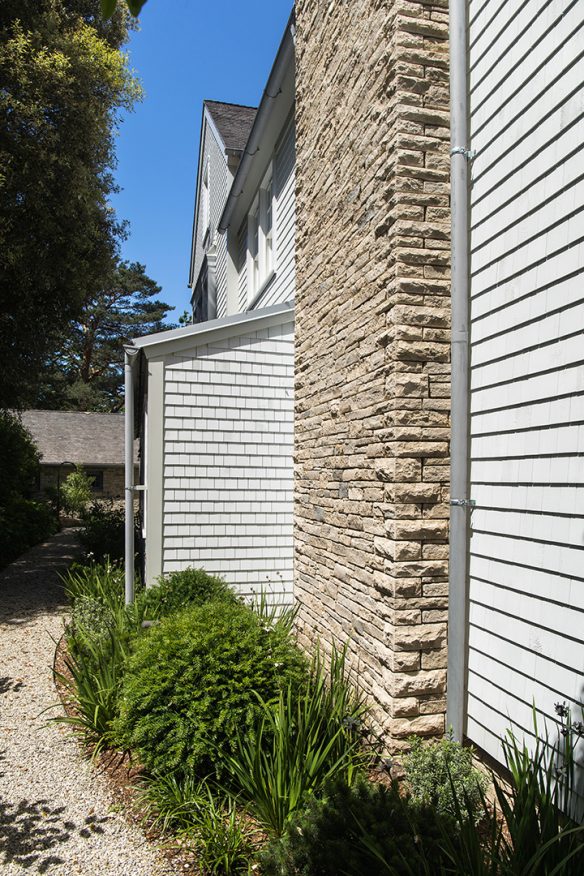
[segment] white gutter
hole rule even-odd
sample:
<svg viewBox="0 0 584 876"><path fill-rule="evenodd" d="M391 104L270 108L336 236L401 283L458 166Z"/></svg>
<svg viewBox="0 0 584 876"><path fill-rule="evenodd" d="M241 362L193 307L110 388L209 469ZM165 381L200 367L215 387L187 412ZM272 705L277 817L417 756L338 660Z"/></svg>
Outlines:
<svg viewBox="0 0 584 876"><path fill-rule="evenodd" d="M469 165L472 157L469 146L468 69L468 0L449 0L451 119L451 175L452 269L451 298L452 330L451 360L452 364L451 397L451 494L449 575L447 725L452 728L455 738L462 741L466 728L468 597L468 541L471 501L469 497L469 301L470 294L469 219Z"/></svg>
<svg viewBox="0 0 584 876"><path fill-rule="evenodd" d="M254 156L261 147L263 136L270 119L272 103L280 96L282 86L290 61L294 54L294 38L295 34L294 11L289 20L273 66L261 99L255 119L240 163L230 190L229 195L218 224L218 232L223 233L228 229L234 209L242 192L243 185Z"/></svg>
<svg viewBox="0 0 584 876"><path fill-rule="evenodd" d="M133 367L139 354L139 350L128 345L124 346L125 360L125 567L125 604L128 605L134 602L134 579L135 575L134 562L135 553L134 536L134 393L134 380Z"/></svg>

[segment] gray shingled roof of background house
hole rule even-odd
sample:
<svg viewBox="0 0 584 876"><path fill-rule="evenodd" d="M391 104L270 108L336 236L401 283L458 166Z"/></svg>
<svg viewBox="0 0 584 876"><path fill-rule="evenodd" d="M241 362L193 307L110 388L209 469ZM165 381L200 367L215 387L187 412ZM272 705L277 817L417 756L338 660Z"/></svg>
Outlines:
<svg viewBox="0 0 584 876"><path fill-rule="evenodd" d="M210 113L227 149L242 151L245 147L257 112L257 108L214 101L205 100L204 104Z"/></svg>
<svg viewBox="0 0 584 876"><path fill-rule="evenodd" d="M41 464L56 465L64 461L87 466L96 465L124 465L124 413L67 412L57 411L28 410L21 412L22 423L31 434L42 456Z"/></svg>

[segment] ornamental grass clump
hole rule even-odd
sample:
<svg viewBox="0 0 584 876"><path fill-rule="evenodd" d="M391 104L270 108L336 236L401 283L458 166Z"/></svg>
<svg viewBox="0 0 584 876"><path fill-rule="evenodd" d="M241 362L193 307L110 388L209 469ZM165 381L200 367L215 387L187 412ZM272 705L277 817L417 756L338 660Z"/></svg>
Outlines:
<svg viewBox="0 0 584 876"><path fill-rule="evenodd" d="M65 579L65 590L72 602L71 620L66 629L67 654L65 658L65 671L54 673L67 692L67 697L72 708L67 716L57 716L55 720L70 724L80 732L85 743L91 747L93 756L115 744L113 728L119 713L119 698L122 680L134 641L142 632L143 615L139 599L133 606L124 606L124 573L119 567L107 561L103 565L79 566L73 567Z"/></svg>
<svg viewBox="0 0 584 876"><path fill-rule="evenodd" d="M123 745L136 751L146 767L161 774L187 769L201 776L220 768L218 753L232 750L238 732L245 733L255 725L261 707L260 700L269 701L277 698L281 690L298 688L306 677L306 661L287 633L278 623L268 627L249 607L237 602L216 601L189 608L163 619L137 642L124 676L120 717L117 723L118 738Z"/></svg>
<svg viewBox="0 0 584 876"><path fill-rule="evenodd" d="M305 805L311 795L321 790L327 781L334 777L341 777L349 786L369 760L362 743L362 723L367 711L364 701L349 680L346 668L346 651L334 651L327 671L318 652L313 661L308 679L301 689L289 687L281 691L275 704L258 699L261 710L252 732L237 731L233 753L225 752L223 758L225 769L234 789L247 801L251 811L265 829L276 835L281 835L290 817Z"/></svg>
<svg viewBox="0 0 584 876"><path fill-rule="evenodd" d="M181 837L191 842L196 850L198 864L203 873L228 874L249 873L249 862L252 852L252 829L237 808L234 800L229 795L219 791L205 779L198 779L191 773L182 771L176 774L153 774L144 778L140 799L150 823L164 833Z"/></svg>

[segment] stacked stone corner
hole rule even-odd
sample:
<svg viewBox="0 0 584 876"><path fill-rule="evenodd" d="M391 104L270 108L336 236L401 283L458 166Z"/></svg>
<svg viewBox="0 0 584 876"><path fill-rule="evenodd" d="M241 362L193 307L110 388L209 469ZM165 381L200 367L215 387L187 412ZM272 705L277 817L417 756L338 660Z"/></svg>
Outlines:
<svg viewBox="0 0 584 876"><path fill-rule="evenodd" d="M304 643L348 642L351 662L374 706L378 727L393 749L402 747L409 733L442 734L445 720L448 547L450 292L448 29L447 0L380 3L373 0L321 3L316 0L296 0L297 276L295 407L295 589L299 604L299 633Z"/></svg>

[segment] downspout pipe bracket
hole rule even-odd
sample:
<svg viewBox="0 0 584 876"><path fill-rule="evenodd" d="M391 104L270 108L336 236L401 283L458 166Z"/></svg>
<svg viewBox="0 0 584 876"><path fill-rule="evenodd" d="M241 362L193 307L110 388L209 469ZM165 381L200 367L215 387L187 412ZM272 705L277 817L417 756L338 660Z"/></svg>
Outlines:
<svg viewBox="0 0 584 876"><path fill-rule="evenodd" d="M450 153L451 157L459 154L464 156L469 162L474 160L477 154L477 151L468 149L462 146L456 146L450 149Z"/></svg>

